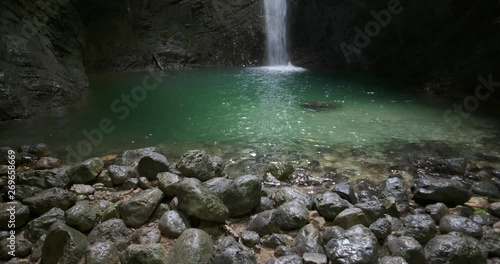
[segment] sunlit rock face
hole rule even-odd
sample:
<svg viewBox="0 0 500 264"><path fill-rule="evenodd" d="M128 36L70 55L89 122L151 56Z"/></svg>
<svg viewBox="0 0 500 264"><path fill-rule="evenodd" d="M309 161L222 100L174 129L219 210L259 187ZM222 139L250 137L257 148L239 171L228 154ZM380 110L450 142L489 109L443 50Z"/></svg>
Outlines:
<svg viewBox="0 0 500 264"><path fill-rule="evenodd" d="M290 5L290 37L292 61L295 65L306 67L325 67L344 70L365 72L401 80L416 85L429 92L440 95L463 97L463 92L470 94L479 85L478 76L494 73L500 54L493 43L498 43L500 39L498 34L500 9L498 1L471 2L463 0L424 2L404 0L348 1L338 1L320 0L316 1L300 0L293 0ZM462 90L462 96L456 92Z"/></svg>

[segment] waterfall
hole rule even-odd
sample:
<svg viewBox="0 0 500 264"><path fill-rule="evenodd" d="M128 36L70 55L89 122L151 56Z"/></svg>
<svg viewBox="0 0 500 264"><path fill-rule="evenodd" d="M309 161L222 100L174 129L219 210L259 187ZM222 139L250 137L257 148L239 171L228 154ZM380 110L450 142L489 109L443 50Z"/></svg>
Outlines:
<svg viewBox="0 0 500 264"><path fill-rule="evenodd" d="M287 34L286 29L287 25L286 21L287 11L287 0L264 0L267 40L267 52L268 64L273 66L280 65L285 65L289 64L289 58L287 52Z"/></svg>

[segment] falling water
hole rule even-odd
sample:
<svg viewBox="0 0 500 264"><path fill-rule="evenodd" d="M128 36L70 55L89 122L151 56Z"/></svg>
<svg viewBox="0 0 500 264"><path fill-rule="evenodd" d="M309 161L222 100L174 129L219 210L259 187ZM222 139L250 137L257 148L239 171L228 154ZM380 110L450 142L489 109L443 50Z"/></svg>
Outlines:
<svg viewBox="0 0 500 264"><path fill-rule="evenodd" d="M267 42L267 48L268 64L273 65L287 65L289 62L287 51L286 22L287 9L287 5L286 0L264 0L266 20Z"/></svg>

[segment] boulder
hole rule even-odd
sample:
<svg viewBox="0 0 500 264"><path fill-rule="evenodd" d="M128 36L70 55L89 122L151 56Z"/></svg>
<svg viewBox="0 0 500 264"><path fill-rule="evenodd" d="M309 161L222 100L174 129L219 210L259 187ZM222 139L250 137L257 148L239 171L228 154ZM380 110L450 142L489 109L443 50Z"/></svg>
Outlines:
<svg viewBox="0 0 500 264"><path fill-rule="evenodd" d="M216 157L210 157L206 152L198 150L191 150L183 155L177 164L177 169L181 172L183 176L188 177L193 177L198 179L201 181L206 181L216 177L220 177L222 173L224 167L223 163L220 158Z"/></svg>
<svg viewBox="0 0 500 264"><path fill-rule="evenodd" d="M434 203L436 204L431 204L426 206L425 208L425 212L431 216L437 225L438 223L439 225L440 220L449 213L449 209L448 208L445 204L441 203Z"/></svg>
<svg viewBox="0 0 500 264"><path fill-rule="evenodd" d="M173 210L165 212L159 221L158 226L161 232L161 234L169 238L174 238L174 239L179 237L183 231L190 228L190 224L188 220L184 217L183 213Z"/></svg>
<svg viewBox="0 0 500 264"><path fill-rule="evenodd" d="M152 152L156 152L156 148L152 147L147 148L138 149L130 150L126 150L118 156L116 157L114 161L115 165L133 167L133 168L137 167L140 160L142 158L148 155Z"/></svg>
<svg viewBox="0 0 500 264"><path fill-rule="evenodd" d="M438 236L429 241L425 247L424 251L427 264L468 264L472 263L477 264L486 264L487 262L485 253L476 239L467 236L447 234Z"/></svg>
<svg viewBox="0 0 500 264"><path fill-rule="evenodd" d="M138 229L133 233L131 238L131 242L135 244L151 244L160 243L161 239L161 231L157 228L153 227L149 227L145 226L147 227L142 227Z"/></svg>
<svg viewBox="0 0 500 264"><path fill-rule="evenodd" d="M319 230L311 224L309 224L301 228L295 239L294 244L294 250L297 255L302 256L306 253L318 253L323 254L325 253L322 245L321 244L321 235Z"/></svg>
<svg viewBox="0 0 500 264"><path fill-rule="evenodd" d="M184 264L211 264L213 263L212 259L214 254L213 243L211 238L205 231L198 229L186 229L181 235L174 243L168 255L167 263Z"/></svg>
<svg viewBox="0 0 500 264"><path fill-rule="evenodd" d="M213 261L213 264L230 264L234 263L243 264L257 264L257 260L254 254L247 250L232 237L228 236L230 237L225 237L221 239L218 246L218 250L215 253Z"/></svg>
<svg viewBox="0 0 500 264"><path fill-rule="evenodd" d="M339 214L343 211L351 206L350 203L343 199L337 194L332 192L326 192L321 194L316 195L314 201L316 209L322 217L328 220L334 220L337 216Z"/></svg>
<svg viewBox="0 0 500 264"><path fill-rule="evenodd" d="M325 254L313 253L304 253L303 256L303 264L327 264L328 262L327 256Z"/></svg>
<svg viewBox="0 0 500 264"><path fill-rule="evenodd" d="M498 199L500 198L500 191L492 182L486 181L483 181L479 182L474 182L471 188L472 193L473 193L477 195L484 196L489 198Z"/></svg>
<svg viewBox="0 0 500 264"><path fill-rule="evenodd" d="M256 176L250 175L246 175L235 179L230 183L222 194L222 201L228 209L231 216L239 216L247 214L251 212L259 205L260 201L260 195L262 187L261 181Z"/></svg>
<svg viewBox="0 0 500 264"><path fill-rule="evenodd" d="M374 200L370 201L365 201L361 203L358 203L354 205L356 208L360 208L364 213L366 216L369 223L373 223L374 222L378 219L384 217L384 215L385 209L383 204L378 200Z"/></svg>
<svg viewBox="0 0 500 264"><path fill-rule="evenodd" d="M241 240L242 244L248 247L252 248L256 246L260 243L260 237L258 233L253 231L245 230L240 235Z"/></svg>
<svg viewBox="0 0 500 264"><path fill-rule="evenodd" d="M388 250L393 256L399 256L403 258L408 264L418 264L425 263L424 249L421 244L412 237L402 236L401 237L389 236L386 241L385 246Z"/></svg>
<svg viewBox="0 0 500 264"><path fill-rule="evenodd" d="M334 186L333 191L334 192L338 194L341 198L346 200L350 202L351 204L355 204L359 201L358 200L355 193L353 188L352 185L351 185L347 183L341 183L343 184L338 184Z"/></svg>
<svg viewBox="0 0 500 264"><path fill-rule="evenodd" d="M137 166L137 171L141 177L145 177L149 180L156 180L158 173L160 173L168 171L170 164L166 158L162 155L158 153L154 152L150 152L145 156L140 159Z"/></svg>
<svg viewBox="0 0 500 264"><path fill-rule="evenodd" d="M101 243L96 243L88 247L86 254L86 264L120 264L120 255L115 245L111 242L99 242Z"/></svg>
<svg viewBox="0 0 500 264"><path fill-rule="evenodd" d="M173 198L175 196L174 191L175 191L175 187L174 185L179 182L182 181L182 178L175 174L168 172L162 172L157 175L158 183L158 188L164 193L165 197L169 198Z"/></svg>
<svg viewBox="0 0 500 264"><path fill-rule="evenodd" d="M223 203L220 198L213 193L198 180L194 178L187 178L175 185L175 193L178 199L178 208L187 215L195 217L199 219L220 223L223 223L229 216L229 212L227 208Z"/></svg>
<svg viewBox="0 0 500 264"><path fill-rule="evenodd" d="M281 230L291 230L300 228L306 225L309 221L309 212L305 204L300 201L296 200L294 201L288 202L282 205L276 209L275 219L274 222L279 226Z"/></svg>
<svg viewBox="0 0 500 264"><path fill-rule="evenodd" d="M440 202L448 204L463 204L468 201L472 196L472 194L464 184L458 181L449 179L445 179L427 176L416 179L413 184L412 189L414 199L420 199L428 201Z"/></svg>
<svg viewBox="0 0 500 264"><path fill-rule="evenodd" d="M30 212L29 207L23 204L19 201L14 201L10 203L0 203L0 230L7 229L9 225L9 222L11 219L12 212L15 217L15 225L17 229L23 227L30 219Z"/></svg>
<svg viewBox="0 0 500 264"><path fill-rule="evenodd" d="M133 244L127 247L125 251L122 254L120 258L122 264L167 264L166 260L167 252L163 245L158 243L153 244Z"/></svg>
<svg viewBox="0 0 500 264"><path fill-rule="evenodd" d="M132 178L136 178L139 176L137 172L133 167L114 165L110 165L107 169L112 182L115 185L121 185L125 183L128 179Z"/></svg>
<svg viewBox="0 0 500 264"><path fill-rule="evenodd" d="M468 236L474 237L480 239L483 234L483 230L481 225L475 222L468 218L462 216L456 215L446 215L440 220L439 227L442 234L446 234L452 232L458 232Z"/></svg>
<svg viewBox="0 0 500 264"><path fill-rule="evenodd" d="M59 208L54 208L37 218L29 222L26 228L24 235L25 238L34 243L38 241L42 236L47 234L51 226L56 222L63 223L65 222L65 212Z"/></svg>
<svg viewBox="0 0 500 264"><path fill-rule="evenodd" d="M76 165L69 169L68 174L71 183L82 184L88 183L97 178L97 177L102 170L104 165L101 159L97 158L91 158L80 163Z"/></svg>
<svg viewBox="0 0 500 264"><path fill-rule="evenodd" d="M350 208L344 210L337 215L333 223L336 226L343 227L341 228L348 229L352 227L352 226L359 225L363 225L369 228L370 224L368 221L366 216L362 210L358 208Z"/></svg>
<svg viewBox="0 0 500 264"><path fill-rule="evenodd" d="M497 229L488 227L484 227L483 230L483 235L480 242L490 256L500 257L500 229Z"/></svg>
<svg viewBox="0 0 500 264"><path fill-rule="evenodd" d="M31 197L24 199L23 203L29 206L30 212L35 214L40 215L48 211L53 208L59 208L65 210L69 208L75 204L77 199L76 195L74 193L55 187L43 191Z"/></svg>
<svg viewBox="0 0 500 264"><path fill-rule="evenodd" d="M156 188L154 189L145 190L137 194L119 205L118 209L120 216L123 220L127 226L138 228L139 227L148 221L150 217L163 198L163 192Z"/></svg>
<svg viewBox="0 0 500 264"><path fill-rule="evenodd" d="M260 236L262 236L276 232L280 229L277 222L276 223L276 218L277 210L273 209L274 210L268 210L261 212L257 214L252 217L251 218L247 226L247 230L253 231L257 232Z"/></svg>
<svg viewBox="0 0 500 264"><path fill-rule="evenodd" d="M82 258L84 258L87 248L88 242L86 236L74 229L64 224L65 223L56 222L51 227L45 239L42 250L42 259L44 264L57 264L61 263L70 264L76 264L80 262Z"/></svg>
<svg viewBox="0 0 500 264"><path fill-rule="evenodd" d="M88 240L90 245L100 242L112 242L120 251L126 248L130 242L132 232L125 224L122 219L112 219L106 221L99 224L92 230L88 236Z"/></svg>
<svg viewBox="0 0 500 264"><path fill-rule="evenodd" d="M87 232L91 230L99 220L101 213L99 209L98 209L87 201L80 201L72 207L66 211L66 224L82 232Z"/></svg>
<svg viewBox="0 0 500 264"><path fill-rule="evenodd" d="M415 238L418 242L422 244L426 244L430 240L437 235L438 231L437 232L437 227L433 219L428 215L421 214L417 215L413 215L407 216L402 219L402 222L404 230L403 231L404 235L409 236Z"/></svg>
<svg viewBox="0 0 500 264"><path fill-rule="evenodd" d="M376 237L378 239L384 239L390 235L392 231L392 226L390 221L386 218L381 218L371 224L369 228Z"/></svg>
<svg viewBox="0 0 500 264"><path fill-rule="evenodd" d="M289 202L295 200L300 200L306 205L308 209L311 209L313 205L313 200L311 196L305 193L304 193L298 189L293 187L284 187L282 188L281 188L274 194L273 199L275 203L276 206L279 206L287 202Z"/></svg>
<svg viewBox="0 0 500 264"><path fill-rule="evenodd" d="M406 184L405 184L404 180L398 177L391 177L383 183L380 189L380 198L385 199L391 197L395 198L396 204L396 210L398 214L402 214L409 211L409 200L407 192Z"/></svg>
<svg viewBox="0 0 500 264"><path fill-rule="evenodd" d="M492 215L500 218L500 202L497 202L489 204L488 208L488 212Z"/></svg>
<svg viewBox="0 0 500 264"><path fill-rule="evenodd" d="M325 247L326 253L329 259L334 263L364 264L377 264L378 256L378 242L375 236L371 233L369 229L361 225L357 225L346 231L343 237L339 238L332 238Z"/></svg>
<svg viewBox="0 0 500 264"><path fill-rule="evenodd" d="M15 242L15 257L18 258L24 258L30 255L31 254L33 245L32 244L29 240L22 238L16 237ZM13 244L10 243L13 240L6 239L2 239L0 242L0 259L7 260L13 258L9 253L12 250L8 247Z"/></svg>

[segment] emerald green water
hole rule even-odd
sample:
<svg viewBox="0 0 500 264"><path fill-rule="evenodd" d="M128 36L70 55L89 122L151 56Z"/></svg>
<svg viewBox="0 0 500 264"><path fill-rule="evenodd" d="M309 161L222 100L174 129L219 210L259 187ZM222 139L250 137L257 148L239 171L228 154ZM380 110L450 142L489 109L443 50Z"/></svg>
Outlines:
<svg viewBox="0 0 500 264"><path fill-rule="evenodd" d="M114 108L127 106L121 100L121 94L130 94L134 87L141 85L145 74L124 74L92 77L90 89L84 100L76 106L42 113L28 120L1 124L0 138L4 145L15 145L43 142L48 144L64 157L69 149L77 151L79 142L88 140L81 131L99 129L99 122L107 117L115 128L110 134L103 133L102 142L92 146L91 154L82 156L86 157L120 152L125 149L162 145L173 159L188 149L202 148L233 160L255 157L261 155L279 157L290 155L291 159L299 160L303 156L316 159L332 167L339 158L324 156L318 157L319 153L342 148L386 151L389 143L435 141L461 145L467 148L482 147L481 142L484 138L493 137L498 130L497 124L486 117L478 115L465 119L460 127L454 128L443 120L443 114L452 105L432 103L402 85L372 78L308 70L285 72L263 68L223 69L210 68L178 71L163 76L163 80L157 88L147 92L145 100L138 102L136 108L128 107L130 114L121 121L124 111L113 111L111 106L116 99L120 102ZM299 104L310 101L336 102L342 106L337 110L316 112L303 109Z"/></svg>

